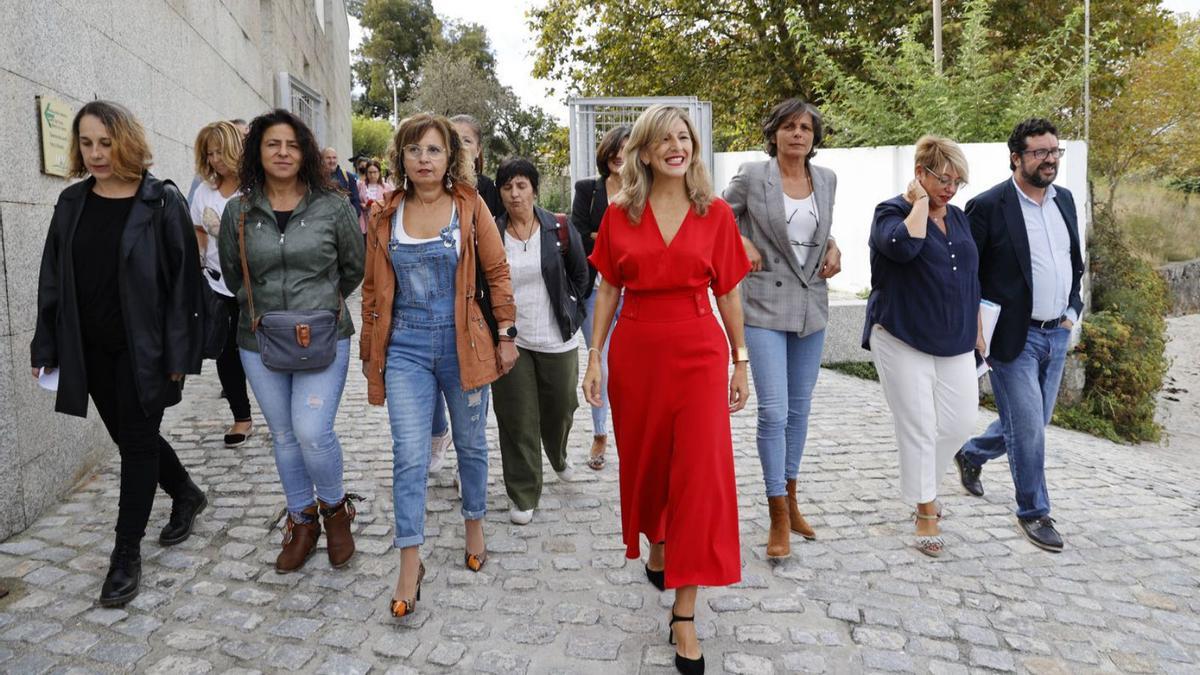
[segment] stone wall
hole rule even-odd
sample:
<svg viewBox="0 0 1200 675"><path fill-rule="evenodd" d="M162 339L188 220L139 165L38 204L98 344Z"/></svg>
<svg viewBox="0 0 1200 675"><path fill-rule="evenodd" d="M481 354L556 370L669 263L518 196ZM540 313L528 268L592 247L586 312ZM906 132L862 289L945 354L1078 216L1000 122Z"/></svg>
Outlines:
<svg viewBox="0 0 1200 675"><path fill-rule="evenodd" d="M53 394L40 390L29 375L29 345L33 327L38 265L54 202L68 181L42 174L35 96L49 94L76 108L95 98L116 100L130 108L146 128L155 159L152 172L185 188L192 182L192 143L199 128L210 121L240 117L248 119L274 106L289 107L290 100L279 100L279 73L286 72L324 99L315 111L317 136L348 158L351 149L348 26L343 0L59 0L4 3L0 42L0 145L6 152L0 167L0 263L4 284L0 312L0 541L27 526L38 513L87 475L96 461L115 451L94 412L87 420L53 414Z"/></svg>
<svg viewBox="0 0 1200 675"><path fill-rule="evenodd" d="M1170 315L1177 316L1196 313L1200 313L1200 259L1168 264L1158 268L1158 272L1166 282L1172 303Z"/></svg>

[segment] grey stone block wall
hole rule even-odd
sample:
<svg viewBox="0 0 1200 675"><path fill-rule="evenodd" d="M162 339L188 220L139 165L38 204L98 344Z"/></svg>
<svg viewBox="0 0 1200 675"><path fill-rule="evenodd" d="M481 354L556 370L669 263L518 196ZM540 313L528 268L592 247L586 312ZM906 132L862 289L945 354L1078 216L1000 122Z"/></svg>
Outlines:
<svg viewBox="0 0 1200 675"><path fill-rule="evenodd" d="M0 164L0 263L4 285L0 305L0 541L21 530L73 485L87 478L95 463L115 451L96 415L81 419L53 413L54 394L40 390L29 375L29 348L35 313L38 265L56 197L70 181L41 174L41 154L35 96L52 95L76 108L98 97L126 104L145 126L155 161L150 171L187 189L193 177L193 141L199 128L212 121L240 117L247 119L288 101L277 101L277 73L288 72L324 97L320 138L348 158L351 149L348 27L343 0L66 0L45 3L5 2L0 33L0 141L6 156ZM318 23L317 2L322 4L324 23Z"/></svg>
<svg viewBox="0 0 1200 675"><path fill-rule="evenodd" d="M1178 316L1200 312L1200 259L1168 264L1158 268L1158 272L1163 278L1167 285L1172 304L1170 312L1170 316Z"/></svg>

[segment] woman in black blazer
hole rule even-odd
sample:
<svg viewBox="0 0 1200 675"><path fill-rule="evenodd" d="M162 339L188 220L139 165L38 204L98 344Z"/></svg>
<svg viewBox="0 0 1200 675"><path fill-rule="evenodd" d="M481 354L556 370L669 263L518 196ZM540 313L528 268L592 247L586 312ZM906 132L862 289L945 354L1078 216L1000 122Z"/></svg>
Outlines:
<svg viewBox="0 0 1200 675"><path fill-rule="evenodd" d="M618 193L622 187L620 172L624 162L623 149L630 135L631 127L620 125L609 130L598 145L596 153L596 165L600 176L576 181L574 199L572 204L571 223L580 234L586 255L591 255L610 196ZM607 419L609 408L607 396L607 358L608 342L606 339L601 356L601 406L592 406L592 415L594 438L587 465L596 471L604 467L607 442ZM596 269L589 264L587 285L583 290L585 301L585 315L582 328L587 347L591 348L592 321L595 299L594 289L598 282ZM619 318L620 307L618 303L617 314Z"/></svg>
<svg viewBox="0 0 1200 675"><path fill-rule="evenodd" d="M189 537L195 516L208 504L205 495L191 480L170 444L159 434L164 408L180 402L183 375L200 372L202 330L199 303L202 280L187 202L173 184L162 182L146 171L152 157L141 125L124 106L102 100L84 104L72 122L70 157L72 176L88 178L68 187L59 195L41 260L35 333L31 343L32 376L58 371L56 411L85 418L89 395L112 440L118 445L121 462L116 541L99 600L101 606L122 606L138 595L141 567L140 548L158 484L173 498L170 520L158 537L163 546L180 543Z"/></svg>

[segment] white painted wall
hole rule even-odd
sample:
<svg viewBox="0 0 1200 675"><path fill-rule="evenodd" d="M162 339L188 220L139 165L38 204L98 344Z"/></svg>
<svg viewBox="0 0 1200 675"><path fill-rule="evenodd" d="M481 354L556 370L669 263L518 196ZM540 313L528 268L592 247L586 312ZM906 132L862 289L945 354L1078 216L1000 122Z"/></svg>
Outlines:
<svg viewBox="0 0 1200 675"><path fill-rule="evenodd" d="M832 169L838 176L832 231L843 253L841 273L829 281L833 289L855 293L870 286L868 239L874 210L877 204L902 192L914 174L914 146L887 146L883 147L819 149L812 163ZM962 144L970 170L970 180L951 202L962 209L973 196L1010 177L1007 146L1003 143ZM1086 242L1090 195L1087 189L1087 145L1083 141L1064 141L1060 142L1065 149L1056 183L1069 189L1075 196L1081 241ZM762 151L715 153L713 177L716 190L720 195L743 162L765 160L768 156Z"/></svg>

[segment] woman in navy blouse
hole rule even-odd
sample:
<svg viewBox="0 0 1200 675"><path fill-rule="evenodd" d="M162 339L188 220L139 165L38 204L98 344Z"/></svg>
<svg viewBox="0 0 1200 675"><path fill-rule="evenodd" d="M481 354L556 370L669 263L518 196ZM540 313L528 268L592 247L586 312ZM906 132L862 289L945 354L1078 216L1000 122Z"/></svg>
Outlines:
<svg viewBox="0 0 1200 675"><path fill-rule="evenodd" d="M978 255L965 213L948 203L967 179L968 167L962 151L952 140L926 135L916 142L914 176L905 193L877 205L869 241L872 281L862 346L871 350L894 421L899 453L901 493L906 502L915 503L916 547L922 553L936 558L944 549L939 526L938 484L954 455L974 430L978 404L978 386L972 350L982 348L979 319Z"/></svg>

